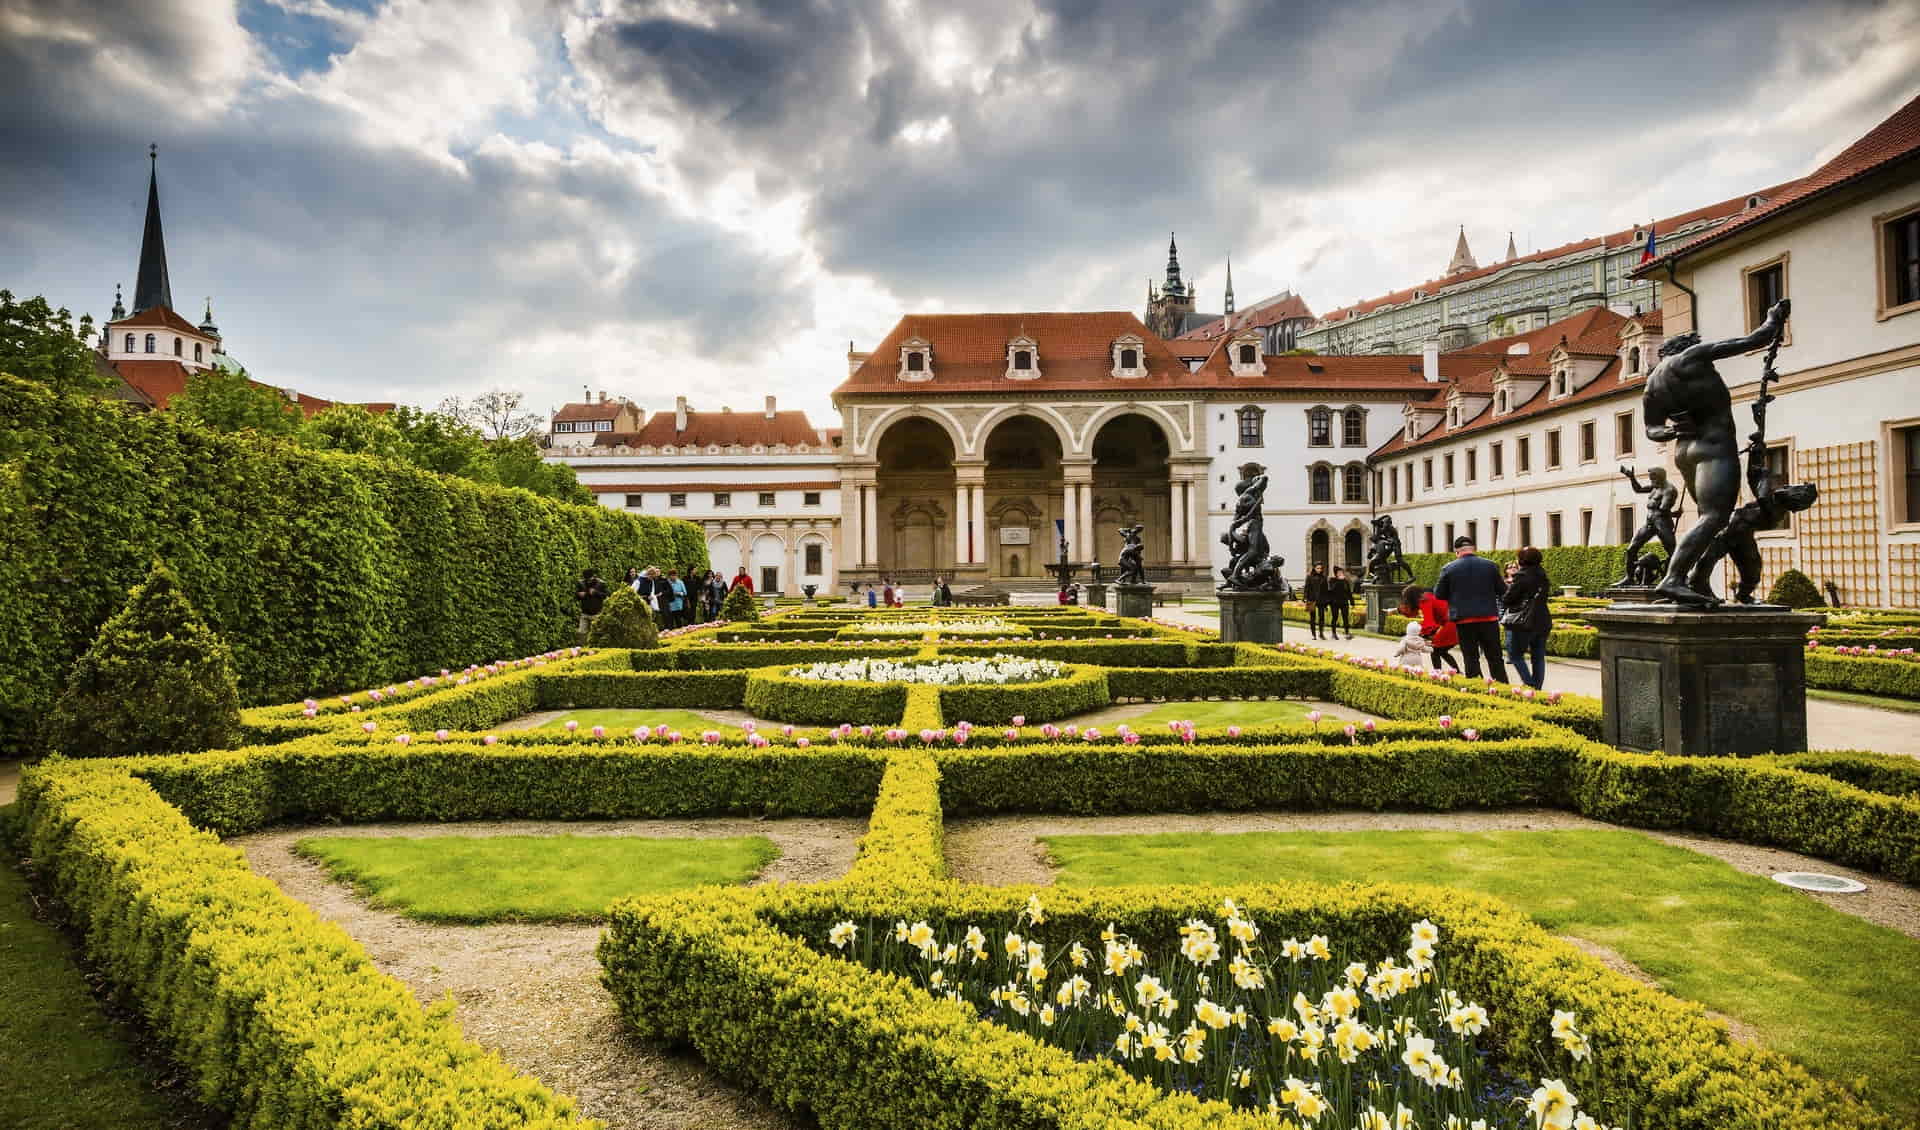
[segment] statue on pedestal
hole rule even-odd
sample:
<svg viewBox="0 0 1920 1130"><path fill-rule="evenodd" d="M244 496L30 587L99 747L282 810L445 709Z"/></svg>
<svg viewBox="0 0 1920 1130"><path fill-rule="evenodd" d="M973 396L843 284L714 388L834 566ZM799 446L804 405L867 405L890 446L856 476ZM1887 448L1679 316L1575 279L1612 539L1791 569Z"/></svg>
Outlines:
<svg viewBox="0 0 1920 1130"><path fill-rule="evenodd" d="M1772 366L1791 307L1784 298L1770 309L1763 324L1750 335L1717 342L1702 342L1697 333L1683 333L1667 340L1660 349L1661 360L1648 377L1642 403L1646 436L1655 443L1675 443L1674 460L1696 504L1697 521L1677 543L1654 598L1685 607L1709 608L1720 604L1705 576L1695 571L1713 541L1729 523L1739 501L1742 467L1729 390L1713 362L1767 346L1760 401L1754 408L1761 427L1748 446L1759 445L1764 459L1764 409Z"/></svg>
<svg viewBox="0 0 1920 1130"><path fill-rule="evenodd" d="M1390 515L1381 515L1372 519L1372 531L1365 581L1374 584L1392 584L1402 581L1412 582L1414 572L1404 558L1402 543Z"/></svg>
<svg viewBox="0 0 1920 1130"><path fill-rule="evenodd" d="M1249 462L1238 469L1240 480L1235 484L1236 506L1229 527L1220 540L1229 550L1229 563L1222 571L1222 589L1242 591L1277 591L1286 588L1286 583L1279 573L1284 559L1270 554L1263 521L1262 506L1268 479L1263 466Z"/></svg>
<svg viewBox="0 0 1920 1130"><path fill-rule="evenodd" d="M1632 465L1621 465L1619 469L1636 494L1650 494L1646 517L1626 549L1623 577L1615 586L1644 584L1650 587L1659 583L1658 575L1649 581L1643 579L1647 576L1641 569L1640 551L1652 540L1658 540L1668 559L1673 555L1676 542L1675 525L1681 511L1679 489L1670 482L1664 467L1654 466L1647 473L1647 484L1642 486Z"/></svg>
<svg viewBox="0 0 1920 1130"><path fill-rule="evenodd" d="M1118 562L1118 571L1115 583L1119 585L1146 585L1143 560L1144 548L1141 536L1143 527L1138 524L1120 529L1123 540Z"/></svg>

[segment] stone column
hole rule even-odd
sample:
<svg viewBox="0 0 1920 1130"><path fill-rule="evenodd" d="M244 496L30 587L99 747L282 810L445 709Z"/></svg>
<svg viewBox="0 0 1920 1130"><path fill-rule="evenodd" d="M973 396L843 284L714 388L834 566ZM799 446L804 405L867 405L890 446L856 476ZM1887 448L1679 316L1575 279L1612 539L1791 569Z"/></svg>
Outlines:
<svg viewBox="0 0 1920 1130"><path fill-rule="evenodd" d="M1095 560L1097 556L1092 545L1093 533L1091 511L1092 463L1070 463L1063 466L1066 531L1070 558L1083 562Z"/></svg>
<svg viewBox="0 0 1920 1130"><path fill-rule="evenodd" d="M1189 557L1189 539L1186 482L1176 478L1170 484L1170 526L1169 552L1170 564L1185 564Z"/></svg>
<svg viewBox="0 0 1920 1130"><path fill-rule="evenodd" d="M798 595L800 591L800 581L798 563L797 533L793 521L787 521L784 531L785 551L784 572L781 580L781 593L788 595Z"/></svg>
<svg viewBox="0 0 1920 1130"><path fill-rule="evenodd" d="M975 482L970 488L971 500L970 512L974 522L973 550L971 561L977 565L988 561L990 550L988 543L989 532L984 503L984 480Z"/></svg>
<svg viewBox="0 0 1920 1130"><path fill-rule="evenodd" d="M971 562L970 549L969 524L970 513L969 504L971 490L965 483L956 485L954 532L955 536L953 561L957 566Z"/></svg>
<svg viewBox="0 0 1920 1130"><path fill-rule="evenodd" d="M862 525L861 533L863 564L869 567L877 567L877 524L878 520L877 503L877 483L868 483L863 486Z"/></svg>

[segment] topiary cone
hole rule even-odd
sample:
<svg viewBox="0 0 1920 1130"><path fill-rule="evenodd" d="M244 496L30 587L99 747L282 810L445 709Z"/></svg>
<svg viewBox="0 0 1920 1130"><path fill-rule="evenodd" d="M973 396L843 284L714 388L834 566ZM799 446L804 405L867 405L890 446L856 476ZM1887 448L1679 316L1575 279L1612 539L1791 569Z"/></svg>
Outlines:
<svg viewBox="0 0 1920 1130"><path fill-rule="evenodd" d="M592 620L587 640L589 645L599 647L646 649L660 646L657 626L646 603L630 588L619 586L606 600L601 612Z"/></svg>
<svg viewBox="0 0 1920 1130"><path fill-rule="evenodd" d="M1811 579L1799 570L1790 568L1781 574L1774 583L1768 595L1767 602L1792 608L1824 607L1826 602Z"/></svg>
<svg viewBox="0 0 1920 1130"><path fill-rule="evenodd" d="M146 579L132 590L125 605L104 623L94 640L70 670L66 687L44 722L47 748L69 756L86 757L183 753L235 747L241 743L240 706L230 649L193 609L172 571L157 559Z"/></svg>
<svg viewBox="0 0 1920 1130"><path fill-rule="evenodd" d="M751 592L743 585L732 588L728 593L722 604L720 615L721 619L734 622L747 621L757 621L760 617L759 607Z"/></svg>

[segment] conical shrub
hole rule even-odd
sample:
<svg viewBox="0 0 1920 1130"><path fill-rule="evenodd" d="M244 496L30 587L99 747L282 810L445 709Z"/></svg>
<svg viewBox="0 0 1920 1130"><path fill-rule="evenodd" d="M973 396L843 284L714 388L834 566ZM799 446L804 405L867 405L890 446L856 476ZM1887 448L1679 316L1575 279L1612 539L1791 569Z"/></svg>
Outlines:
<svg viewBox="0 0 1920 1130"><path fill-rule="evenodd" d="M44 723L46 747L55 752L81 757L182 753L234 747L241 743L240 705L231 652L223 640L198 616L170 570L157 560L146 579L132 590L125 605L103 624L92 644L71 668L66 687Z"/></svg>
<svg viewBox="0 0 1920 1130"><path fill-rule="evenodd" d="M659 646L658 628L648 605L630 588L620 585L606 600L600 613L592 620L588 636L589 645L597 647L626 648L655 648Z"/></svg>
<svg viewBox="0 0 1920 1130"><path fill-rule="evenodd" d="M756 621L760 618L759 606L752 593L744 585L731 588L722 604L720 619L733 622Z"/></svg>
<svg viewBox="0 0 1920 1130"><path fill-rule="evenodd" d="M1815 584L1807 575L1796 569L1788 569L1777 578L1768 595L1767 602L1792 608L1824 607L1826 603Z"/></svg>

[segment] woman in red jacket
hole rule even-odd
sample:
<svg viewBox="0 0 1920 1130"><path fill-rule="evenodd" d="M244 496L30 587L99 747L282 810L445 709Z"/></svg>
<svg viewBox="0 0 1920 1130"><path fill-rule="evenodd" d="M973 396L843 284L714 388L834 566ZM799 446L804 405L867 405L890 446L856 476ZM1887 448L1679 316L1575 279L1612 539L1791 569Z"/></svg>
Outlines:
<svg viewBox="0 0 1920 1130"><path fill-rule="evenodd" d="M1432 666L1437 670L1444 664L1457 672L1461 669L1450 651L1459 643L1458 630L1451 620L1447 603L1422 586L1409 585L1403 591L1399 613L1409 619L1418 618L1421 622L1421 635L1432 644Z"/></svg>

